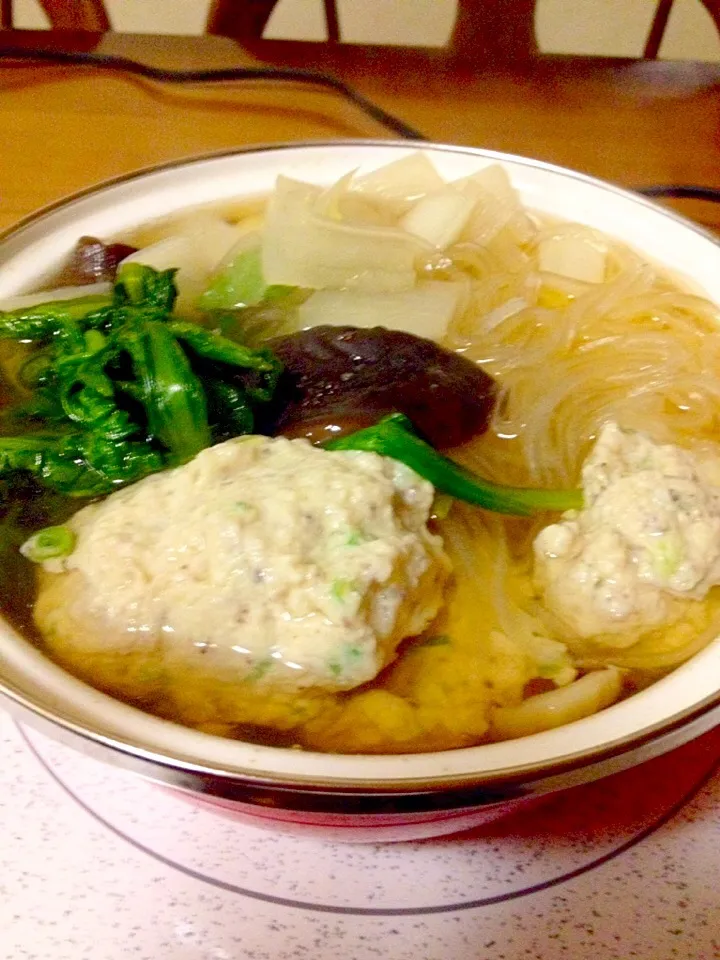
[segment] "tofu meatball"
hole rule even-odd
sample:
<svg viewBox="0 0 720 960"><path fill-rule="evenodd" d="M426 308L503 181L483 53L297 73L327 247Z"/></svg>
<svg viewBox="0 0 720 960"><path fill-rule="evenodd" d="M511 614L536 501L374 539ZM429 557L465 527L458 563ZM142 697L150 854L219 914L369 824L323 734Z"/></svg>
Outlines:
<svg viewBox="0 0 720 960"><path fill-rule="evenodd" d="M393 659L400 641L422 631L438 612L450 566L440 540L426 527L434 494L432 486L402 464L372 453L324 451L302 440L246 436L209 448L183 467L149 477L79 511L69 522L77 541L70 557L44 563L35 611L36 622L55 659L95 685L140 703L154 702L165 715L180 715L189 723L282 722L252 714L253 690L286 694L347 691L372 679Z"/></svg>
<svg viewBox="0 0 720 960"><path fill-rule="evenodd" d="M641 433L623 430L613 422L605 426L583 468L584 509L567 513L560 522L544 529L535 540L536 575L548 607L579 636L586 638L599 634L614 634L616 646L632 644L638 637L625 631L662 624L671 617L673 602L679 599L702 599L713 585L720 583L720 463L715 455L706 457L676 446L657 444Z"/></svg>

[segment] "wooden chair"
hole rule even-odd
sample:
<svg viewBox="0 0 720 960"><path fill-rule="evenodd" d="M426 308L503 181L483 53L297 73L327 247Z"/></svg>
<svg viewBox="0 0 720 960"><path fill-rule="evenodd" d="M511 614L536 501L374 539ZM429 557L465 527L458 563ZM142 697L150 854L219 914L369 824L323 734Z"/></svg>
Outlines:
<svg viewBox="0 0 720 960"><path fill-rule="evenodd" d="M531 57L538 54L534 28L535 0L458 0L458 12L450 43L450 50L475 59L514 59ZM243 41L260 39L278 0L213 0L208 20L208 32ZM106 32L112 28L102 0L40 0L53 29L79 31ZM657 58L675 0L658 0L643 55L647 59ZM328 43L341 43L340 28L336 0L323 0ZM0 29L13 28L13 0L0 0ZM720 35L720 0L701 0L714 22ZM372 0L356 0L365 4Z"/></svg>
<svg viewBox="0 0 720 960"><path fill-rule="evenodd" d="M275 6L279 0L212 0L207 27L207 32L240 40L252 40L261 38ZM338 15L335 0L323 0L324 12L328 36L328 42L335 43L340 41Z"/></svg>
<svg viewBox="0 0 720 960"><path fill-rule="evenodd" d="M41 5L48 17L52 28L60 30L77 31L108 32L111 28L110 22L102 0L40 0ZM13 5L12 0L0 0L0 29L13 29Z"/></svg>
<svg viewBox="0 0 720 960"><path fill-rule="evenodd" d="M657 58L674 2L674 0L659 0L644 51L644 59L650 59ZM703 4L712 18L718 32L720 35L720 0L700 0Z"/></svg>
<svg viewBox="0 0 720 960"><path fill-rule="evenodd" d="M494 57L504 56L525 57L538 54L533 24L535 0L458 0L458 12L450 44L451 50L481 57L490 55ZM260 39L278 0L213 0L208 20L208 32L243 41ZM328 43L341 43L339 20L336 0L323 0ZM357 0L361 3L368 3L372 0Z"/></svg>
<svg viewBox="0 0 720 960"><path fill-rule="evenodd" d="M474 58L511 59L532 57L538 53L534 27L535 0L458 0L458 12L450 43L450 49L460 54ZM208 21L208 32L230 37L241 41L260 39L278 0L213 0ZM658 0L643 56L647 59L657 58L668 23L674 0ZM323 0L328 43L336 43L341 41L336 0ZM720 0L700 0L711 15L720 35ZM361 3L368 3L372 0L356 0Z"/></svg>

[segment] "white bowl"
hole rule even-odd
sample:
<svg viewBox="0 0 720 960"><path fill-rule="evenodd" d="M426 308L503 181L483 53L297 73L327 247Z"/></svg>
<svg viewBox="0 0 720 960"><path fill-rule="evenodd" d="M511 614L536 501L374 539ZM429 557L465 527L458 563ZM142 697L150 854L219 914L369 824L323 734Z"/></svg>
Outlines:
<svg viewBox="0 0 720 960"><path fill-rule="evenodd" d="M506 811L508 804L612 773L664 752L720 722L720 642L716 641L661 681L590 718L519 740L445 752L396 756L343 756L261 746L209 736L153 717L100 693L59 669L8 625L0 622L0 691L26 716L57 736L175 787L216 798L225 808L285 823L332 830L348 839L394 839L445 832L485 820L492 811ZM358 142L260 147L164 165L97 186L33 215L0 238L0 298L36 289L60 267L81 234L109 238L142 223L198 204L267 193L280 173L327 185L352 169L366 172L419 149L415 144ZM634 194L586 176L540 162L480 150L432 145L423 146L445 178L463 177L492 162L504 165L527 207L591 226L617 237L666 267L720 303L720 243L683 218Z"/></svg>

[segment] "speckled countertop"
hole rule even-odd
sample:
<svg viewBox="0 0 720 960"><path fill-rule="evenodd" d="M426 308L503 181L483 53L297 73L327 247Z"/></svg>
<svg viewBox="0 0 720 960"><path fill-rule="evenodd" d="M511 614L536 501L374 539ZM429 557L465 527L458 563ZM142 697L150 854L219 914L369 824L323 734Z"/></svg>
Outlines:
<svg viewBox="0 0 720 960"><path fill-rule="evenodd" d="M538 808L461 838L380 846L346 846L264 833L195 808L130 775L98 764L11 722L0 715L0 959L7 960L371 960L553 960L557 958L604 960L716 960L720 955L720 730L644 767L548 801Z"/></svg>

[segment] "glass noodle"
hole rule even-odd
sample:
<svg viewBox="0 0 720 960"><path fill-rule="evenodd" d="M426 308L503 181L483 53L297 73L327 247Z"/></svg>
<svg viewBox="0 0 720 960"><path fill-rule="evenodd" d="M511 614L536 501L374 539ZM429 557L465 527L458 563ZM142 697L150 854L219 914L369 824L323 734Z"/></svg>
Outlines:
<svg viewBox="0 0 720 960"><path fill-rule="evenodd" d="M536 216L532 239L506 228L483 249L463 242L447 250L441 263L430 261L426 267L434 274L471 276L467 303L450 328L444 343L480 364L502 384L503 396L488 434L453 454L468 466L496 480L522 485L563 488L578 483L580 468L602 424L612 420L648 434L656 441L704 451L717 444L720 421L720 309L705 298L681 290L664 269L649 263L623 244L580 225L555 223ZM466 548L485 540L492 555L494 609L498 624L507 636L550 635L569 644L581 669L611 664L653 676L669 670L699 650L720 632L717 587L706 602L678 601L675 611L676 622L654 631L620 650L611 637L597 638L608 645L581 643L568 637L533 595L530 544L539 527L508 519L495 520L492 533L475 513L464 513ZM544 239L561 235L582 243L590 237L608 248L605 282L590 284L542 272L537 253Z"/></svg>
<svg viewBox="0 0 720 960"><path fill-rule="evenodd" d="M493 167L451 185L444 183L425 156L417 154L368 177L345 177L328 190L282 178L272 198L199 211L141 229L126 239L142 249L131 258L157 268L177 267L181 312L254 346L274 335L317 324L384 325L426 336L478 363L499 383L500 395L489 431L449 455L495 483L562 490L579 487L582 464L604 423L646 432L653 440L716 455L720 425L720 309L620 242L582 225L556 222L523 209L502 168ZM442 535L455 572L441 613L420 637L405 640L393 662L374 681L338 695L309 689L289 698L281 691L201 682L191 668L181 675L176 694L148 702L111 680L104 688L162 716L219 734L326 751L384 753L450 749L530 733L588 715L672 669L720 634L720 598L715 587L704 601L673 599L663 626L580 640L544 606L533 576L533 539L557 514L522 520L439 500L433 528ZM274 291L271 298L224 303L237 281L262 262L266 275L255 275L255 289ZM219 307L218 316L203 317L197 300L202 291Z"/></svg>
<svg viewBox="0 0 720 960"><path fill-rule="evenodd" d="M403 303L403 276L383 277L380 289L315 294L300 307L300 324L343 322L343 305L365 325L393 321L424 326L418 332L436 338L438 324L423 320L415 299L423 286L451 290L452 320L440 320L440 343L482 365L501 385L501 396L489 432L451 455L498 483L564 489L578 485L581 466L602 424L612 420L647 433L656 441L700 448L716 442L720 418L720 309L681 288L662 267L650 263L620 242L579 224L560 223L523 209L498 167L458 184L476 205L471 219L449 245L438 251L439 238L448 236L430 203L418 212L418 197L442 198L447 188L419 157L388 168L385 176L341 180L323 194L316 188L304 189L333 219L311 235L325 261L333 257L333 244L349 240L343 219L360 224L349 255L357 256L366 230L369 286L377 266L377 241L391 243L389 232L398 226L412 227L428 243L415 251L417 284ZM539 529L555 518L546 516L531 521L500 517L458 504L438 523L456 573L445 611L409 655L403 653L370 689L353 692L319 712L303 733L305 745L339 751L441 749L544 728L548 718L533 720L531 692L556 697L552 708L567 720L576 716L562 698L587 697L585 713L611 702L619 693L616 680L604 680L605 691L582 690L572 679L589 671L622 669L626 691L643 685L690 657L720 631L720 609L716 589L705 602L676 600L669 623L646 633L579 641L544 608L533 583L532 542ZM287 229L288 203L297 202L299 188L289 181L270 204L271 230ZM503 732L495 704L514 704L526 710L516 728L511 718ZM292 261L290 274L319 268L294 259L294 249L283 248ZM527 681L541 663L551 681ZM438 705L453 703L453 719L439 717ZM563 271L547 270L552 245L563 252L550 263ZM282 330L293 327L286 317L277 322Z"/></svg>

